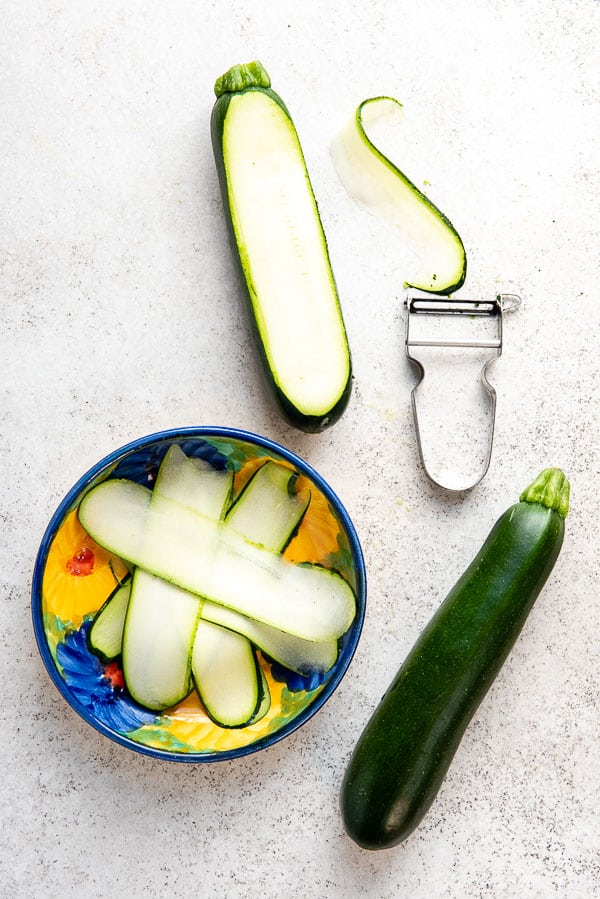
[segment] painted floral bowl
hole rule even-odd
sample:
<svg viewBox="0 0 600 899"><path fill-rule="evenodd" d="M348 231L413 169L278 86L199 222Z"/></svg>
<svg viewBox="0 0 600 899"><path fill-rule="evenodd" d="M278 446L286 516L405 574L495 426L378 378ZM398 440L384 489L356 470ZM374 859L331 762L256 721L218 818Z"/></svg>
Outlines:
<svg viewBox="0 0 600 899"><path fill-rule="evenodd" d="M359 541L347 512L326 482L302 459L274 442L244 431L221 428L193 427L184 429L165 431L136 440L102 459L71 488L52 517L41 544L34 570L32 597L34 631L41 656L55 685L74 710L95 729L127 748L161 759L195 763L235 758L268 747L298 729L327 701L342 679L353 656L363 624L366 596L365 568ZM172 444L178 444L187 456L203 459L215 468L233 470L235 493L239 492L257 467L270 459L293 468L310 491L310 503L298 529L283 554L290 562L317 564L335 571L347 581L356 596L356 614L348 631L340 639L336 663L326 672L300 676L257 650L257 656L269 688L271 700L268 712L257 722L238 728L220 727L208 715L194 689L181 703L158 713L139 705L128 693L119 656L108 661L90 651L88 636L94 617L129 571L122 560L99 546L85 531L78 520L78 505L85 494L100 482L112 478L126 478L151 488L163 457Z"/></svg>

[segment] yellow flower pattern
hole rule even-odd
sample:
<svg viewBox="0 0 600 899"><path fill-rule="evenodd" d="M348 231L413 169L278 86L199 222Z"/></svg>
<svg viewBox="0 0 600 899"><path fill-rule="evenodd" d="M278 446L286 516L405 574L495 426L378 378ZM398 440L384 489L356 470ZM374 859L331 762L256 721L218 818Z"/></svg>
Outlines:
<svg viewBox="0 0 600 899"><path fill-rule="evenodd" d="M121 559L109 553L94 542L79 523L77 514L74 510L68 514L51 544L44 571L43 586L43 614L54 616L76 628L80 626L85 616L96 611L104 602L129 571Z"/></svg>

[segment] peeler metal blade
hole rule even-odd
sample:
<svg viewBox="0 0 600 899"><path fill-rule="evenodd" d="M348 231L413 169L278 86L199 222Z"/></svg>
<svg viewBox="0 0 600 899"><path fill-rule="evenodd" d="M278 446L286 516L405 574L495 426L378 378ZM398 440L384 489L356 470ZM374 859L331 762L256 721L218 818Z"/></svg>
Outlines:
<svg viewBox="0 0 600 899"><path fill-rule="evenodd" d="M487 376L489 367L502 354L503 336L503 314L519 307L521 298L511 294L498 295L494 300L474 300L443 297L422 293L411 293L405 301L406 315L405 349L407 357L420 376L411 393L418 452L426 475L433 483L447 491L458 493L470 490L482 481L490 466L494 436L496 405L496 392ZM419 396L425 377L425 358L431 363L436 355L442 357L450 351L455 362L454 373L464 368L462 360L466 357L479 362L479 382L483 388L489 415L488 437L478 471L456 472L457 458L450 460L454 465L454 479L452 483L433 467L430 452L426 446L419 405ZM454 413L453 403L458 397L454 394L443 406L442 412L446 415ZM443 446L450 452L451 441L446 441ZM445 386L451 390L452 375ZM421 327L422 321L427 321L428 327ZM467 428L471 427L473 421L468 421Z"/></svg>

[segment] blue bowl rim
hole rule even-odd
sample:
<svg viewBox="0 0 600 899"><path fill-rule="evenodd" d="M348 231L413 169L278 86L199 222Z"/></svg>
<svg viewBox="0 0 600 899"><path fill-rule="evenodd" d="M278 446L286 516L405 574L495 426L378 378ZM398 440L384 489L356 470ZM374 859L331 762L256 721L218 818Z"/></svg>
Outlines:
<svg viewBox="0 0 600 899"><path fill-rule="evenodd" d="M190 426L162 430L134 440L111 452L91 467L73 486L63 498L50 520L43 537L35 561L32 584L32 608L33 628L39 652L52 681L74 711L92 727L113 741L135 752L158 759L186 763L200 763L231 760L249 755L271 746L293 733L314 716L335 691L346 673L355 653L362 630L366 606L366 571L361 545L353 522L338 496L318 472L301 457L273 440L242 429L217 426ZM298 471L310 478L332 504L348 537L356 570L356 590L357 610L348 641L342 650L331 675L315 700L279 730L245 746L220 752L176 753L141 744L113 730L95 717L71 692L58 671L49 649L42 615L42 582L48 552L52 541L65 515L88 484L102 472L130 453L137 452L157 442L190 438L206 439L215 438L238 440L252 444L280 456L296 467Z"/></svg>

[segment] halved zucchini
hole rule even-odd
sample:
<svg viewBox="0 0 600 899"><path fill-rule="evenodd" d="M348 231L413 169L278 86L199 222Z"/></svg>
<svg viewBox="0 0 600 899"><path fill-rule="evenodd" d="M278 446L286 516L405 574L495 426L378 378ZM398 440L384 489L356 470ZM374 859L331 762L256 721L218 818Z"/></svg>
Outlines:
<svg viewBox="0 0 600 899"><path fill-rule="evenodd" d="M270 87L270 77L259 62L233 67L215 83L216 100L211 119L211 135L224 204L234 248L247 289L250 310L265 371L283 416L295 426L309 432L319 431L336 421L347 405L351 386L351 368L349 348L323 228L296 129L281 98Z"/></svg>

